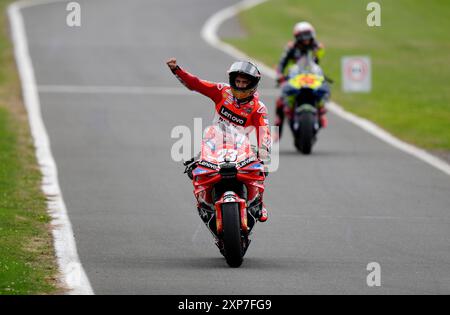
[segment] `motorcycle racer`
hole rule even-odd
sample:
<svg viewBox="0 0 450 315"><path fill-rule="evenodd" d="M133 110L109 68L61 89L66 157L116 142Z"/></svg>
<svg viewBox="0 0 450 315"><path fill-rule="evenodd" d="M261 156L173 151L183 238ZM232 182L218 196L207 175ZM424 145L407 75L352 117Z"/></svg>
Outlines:
<svg viewBox="0 0 450 315"><path fill-rule="evenodd" d="M293 29L293 33L294 41L289 42L286 47L277 67L277 86L283 87L289 73L290 68L305 54L312 53L315 61L318 65L324 54L324 48L323 44L317 41L314 27L309 22L298 22ZM285 96L282 88L282 95L276 100L276 120L275 125L279 127L279 133L277 139L281 138L283 124L285 115L291 115L291 107L286 104ZM328 124L326 116L325 117L326 109L323 102L319 107L319 117L320 127L325 128Z"/></svg>
<svg viewBox="0 0 450 315"><path fill-rule="evenodd" d="M259 100L257 89L261 74L255 65L250 62L244 61L234 62L228 70L229 84L221 83L216 83L202 80L186 71L179 66L175 58L170 58L166 63L172 72L178 79L181 83L191 90L196 91L210 98L215 104L215 115L214 122L218 124L230 124L239 127L245 128L250 127L255 129L258 143L258 156L262 159L268 158L271 147L271 138L266 107L263 102ZM268 217L266 209L261 199L261 205L257 217L260 222L265 222Z"/></svg>

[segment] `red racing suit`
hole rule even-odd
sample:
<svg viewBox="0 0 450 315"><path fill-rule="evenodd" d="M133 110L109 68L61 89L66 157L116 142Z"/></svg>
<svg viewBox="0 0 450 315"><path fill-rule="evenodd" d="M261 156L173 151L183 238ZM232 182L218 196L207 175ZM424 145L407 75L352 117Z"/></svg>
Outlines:
<svg viewBox="0 0 450 315"><path fill-rule="evenodd" d="M239 104L233 95L230 86L224 83L215 83L202 80L179 67L177 67L173 72L182 84L191 90L196 91L210 98L215 104L216 115L215 116L215 123L227 122L239 127L254 127L256 132L258 148L270 152L271 144L271 139L266 106L260 101L257 92L251 101L244 104Z"/></svg>

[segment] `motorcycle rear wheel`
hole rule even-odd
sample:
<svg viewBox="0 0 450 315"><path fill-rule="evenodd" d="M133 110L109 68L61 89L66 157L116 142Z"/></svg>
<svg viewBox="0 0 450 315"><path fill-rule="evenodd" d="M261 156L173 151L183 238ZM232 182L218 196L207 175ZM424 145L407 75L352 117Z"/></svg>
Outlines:
<svg viewBox="0 0 450 315"><path fill-rule="evenodd" d="M238 203L226 203L222 205L223 234L224 250L224 255L226 259L227 264L231 267L236 268L240 267L243 261L243 247L241 234L240 219L240 211Z"/></svg>

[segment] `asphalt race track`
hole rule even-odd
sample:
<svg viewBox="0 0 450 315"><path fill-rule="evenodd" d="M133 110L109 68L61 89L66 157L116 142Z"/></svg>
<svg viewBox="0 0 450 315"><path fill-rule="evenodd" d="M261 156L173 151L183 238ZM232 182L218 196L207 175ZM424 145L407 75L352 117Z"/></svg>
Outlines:
<svg viewBox="0 0 450 315"><path fill-rule="evenodd" d="M405 294L450 293L450 176L384 143L346 121L330 114L330 127L322 133L312 155L305 157L296 152L288 132L282 140L280 168L267 179L266 202L270 214L269 222L256 226L252 244L240 269L229 269L196 213L191 183L183 173L184 167L171 159L171 129L178 125L193 126L193 117L201 117L208 123L213 115L213 103L201 95L185 90L164 64L168 57L177 56L180 65L203 78L215 81L226 81L226 68L234 59L202 41L200 31L207 18L219 10L238 1L232 0L128 0L93 0L80 2L82 9L82 27L66 26L65 3L44 4L23 10L29 46L38 85L43 117L59 172L59 179L74 231L80 258L95 292L99 294ZM372 261L381 265L381 287L368 287L366 267ZM273 124L274 96L263 94L263 100L268 106ZM264 77L262 88L273 88L273 81ZM227 23L229 33L238 28Z"/></svg>

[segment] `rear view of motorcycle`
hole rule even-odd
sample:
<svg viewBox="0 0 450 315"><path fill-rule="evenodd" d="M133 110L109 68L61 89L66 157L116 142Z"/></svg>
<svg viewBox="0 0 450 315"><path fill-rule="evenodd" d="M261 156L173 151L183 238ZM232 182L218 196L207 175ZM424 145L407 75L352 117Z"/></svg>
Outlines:
<svg viewBox="0 0 450 315"><path fill-rule="evenodd" d="M264 190L264 182L265 176L263 163L259 160L246 134L234 127L230 126L224 129L223 126L214 125L206 129L203 138L200 158L197 162L192 160L186 163L186 171L193 182L198 211L201 218L213 236L216 244L229 266L235 268L241 266L245 254L250 244L250 236L262 208L261 194Z"/></svg>
<svg viewBox="0 0 450 315"><path fill-rule="evenodd" d="M290 71L288 79L286 83L283 87L283 93L286 97L286 101L290 108L289 123L294 139L294 144L298 151L304 154L311 154L313 145L317 140L317 135L320 128L319 110L323 105L329 94L329 90L328 83L320 67L314 61L310 55L304 55Z"/></svg>

